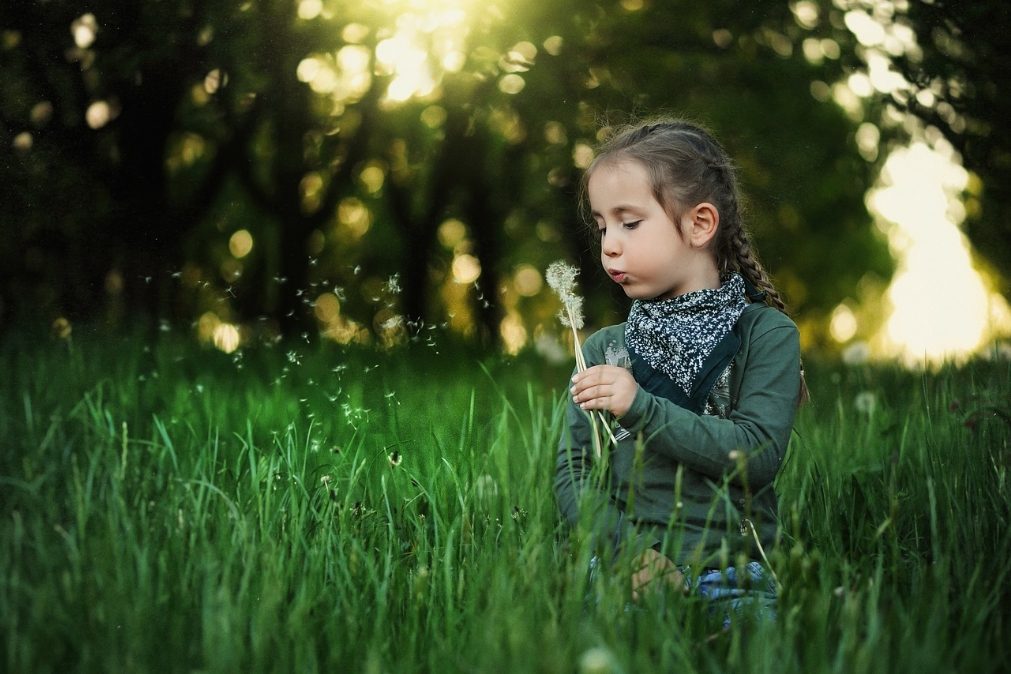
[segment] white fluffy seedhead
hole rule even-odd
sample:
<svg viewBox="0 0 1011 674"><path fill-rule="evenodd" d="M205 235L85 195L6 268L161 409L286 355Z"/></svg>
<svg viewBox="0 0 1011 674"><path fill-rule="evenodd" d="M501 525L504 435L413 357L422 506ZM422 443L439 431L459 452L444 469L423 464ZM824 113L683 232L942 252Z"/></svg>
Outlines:
<svg viewBox="0 0 1011 674"><path fill-rule="evenodd" d="M545 276L548 284L559 297L565 307L559 317L563 325L579 329L583 328L582 298L575 293L575 284L579 269L562 261L557 261L548 266Z"/></svg>

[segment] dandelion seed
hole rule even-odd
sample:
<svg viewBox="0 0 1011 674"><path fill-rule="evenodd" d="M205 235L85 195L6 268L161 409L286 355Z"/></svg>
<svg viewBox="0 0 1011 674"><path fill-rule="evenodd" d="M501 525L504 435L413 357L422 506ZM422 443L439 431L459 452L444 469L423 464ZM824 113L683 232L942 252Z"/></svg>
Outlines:
<svg viewBox="0 0 1011 674"><path fill-rule="evenodd" d="M396 451L392 451L387 457L390 465L393 469L401 464L403 459L402 454Z"/></svg>
<svg viewBox="0 0 1011 674"><path fill-rule="evenodd" d="M730 461L736 462L742 458L742 453L738 450L733 450L727 454Z"/></svg>
<svg viewBox="0 0 1011 674"><path fill-rule="evenodd" d="M320 480L321 482L324 486L328 485L332 481L332 477L329 475L323 475Z"/></svg>
<svg viewBox="0 0 1011 674"><path fill-rule="evenodd" d="M399 274L394 274L389 277L387 282L386 287L389 293L393 294L397 294L401 292L401 288L399 284Z"/></svg>

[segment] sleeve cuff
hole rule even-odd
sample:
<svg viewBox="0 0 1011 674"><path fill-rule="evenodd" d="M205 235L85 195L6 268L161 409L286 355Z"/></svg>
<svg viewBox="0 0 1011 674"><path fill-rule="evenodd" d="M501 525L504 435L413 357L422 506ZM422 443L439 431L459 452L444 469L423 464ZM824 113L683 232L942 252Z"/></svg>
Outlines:
<svg viewBox="0 0 1011 674"><path fill-rule="evenodd" d="M645 427L647 419L647 412L652 395L648 392L644 390L642 386L638 386L636 393L631 405L624 415L617 419L620 425L634 435L639 432Z"/></svg>

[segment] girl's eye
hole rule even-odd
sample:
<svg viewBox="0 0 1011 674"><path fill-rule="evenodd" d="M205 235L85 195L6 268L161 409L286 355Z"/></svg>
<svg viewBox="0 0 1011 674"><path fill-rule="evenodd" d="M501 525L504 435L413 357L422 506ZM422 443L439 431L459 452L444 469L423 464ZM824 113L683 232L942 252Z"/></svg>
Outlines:
<svg viewBox="0 0 1011 674"><path fill-rule="evenodd" d="M640 220L630 222L624 223L621 225L627 229L634 229L641 223L641 219Z"/></svg>

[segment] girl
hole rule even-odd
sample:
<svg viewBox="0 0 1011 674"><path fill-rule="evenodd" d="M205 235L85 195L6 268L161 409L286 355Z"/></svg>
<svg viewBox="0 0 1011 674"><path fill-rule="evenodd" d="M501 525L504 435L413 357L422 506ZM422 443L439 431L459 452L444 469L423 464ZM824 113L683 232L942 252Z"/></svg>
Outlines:
<svg viewBox="0 0 1011 674"><path fill-rule="evenodd" d="M786 451L802 386L798 332L755 254L742 222L733 165L720 144L701 127L681 120L625 127L605 142L583 177L582 202L599 237L601 265L633 301L626 323L602 329L587 339L583 349L588 368L572 377L566 430L560 442L554 486L561 513L574 526L585 509L596 544L633 561L633 599L638 599L645 586L659 578L713 599L728 599L734 610L745 602L772 611L776 588L759 562L776 538L776 498L772 484ZM593 456L589 415L594 409L611 413L617 423L603 484L589 480Z"/></svg>

